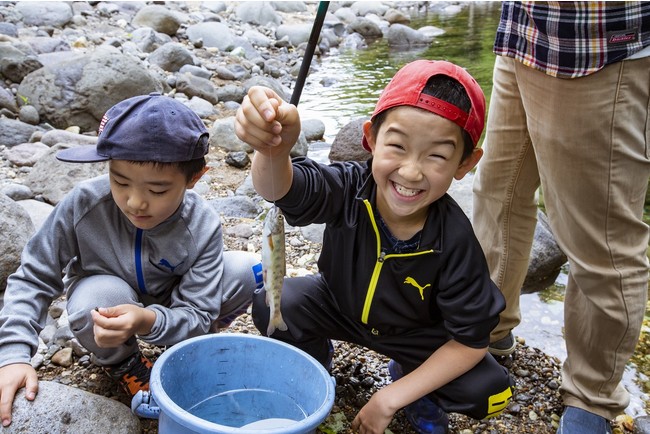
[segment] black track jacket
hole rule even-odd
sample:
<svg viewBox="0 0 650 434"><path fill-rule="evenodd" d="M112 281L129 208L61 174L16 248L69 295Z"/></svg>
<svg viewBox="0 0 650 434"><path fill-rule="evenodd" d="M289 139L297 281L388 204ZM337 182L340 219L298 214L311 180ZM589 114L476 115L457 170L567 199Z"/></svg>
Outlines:
<svg viewBox="0 0 650 434"><path fill-rule="evenodd" d="M428 217L423 230L419 249L413 253L391 254L382 249L382 238L373 214L374 198L376 187L370 170L372 159L365 163L348 162L326 165L301 157L293 160L294 177L291 189L276 205L281 208L289 224L296 226L305 226L314 223L326 223L321 254L318 261L319 268L340 308L342 314L361 323L375 334L397 334L424 327L443 328L450 338L470 347L481 348L489 346L489 333L497 323L499 314L505 307L504 298L491 280L484 255L467 217L455 201L447 194L430 205Z"/></svg>

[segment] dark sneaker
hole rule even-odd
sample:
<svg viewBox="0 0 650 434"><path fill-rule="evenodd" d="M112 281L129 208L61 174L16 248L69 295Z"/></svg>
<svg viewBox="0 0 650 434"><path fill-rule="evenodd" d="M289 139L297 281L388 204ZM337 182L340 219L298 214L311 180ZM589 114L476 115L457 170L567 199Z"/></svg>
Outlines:
<svg viewBox="0 0 650 434"><path fill-rule="evenodd" d="M331 373L333 366L334 347L333 344L332 340L328 339L327 341L328 345L328 355L325 363L324 366L328 373Z"/></svg>
<svg viewBox="0 0 650 434"><path fill-rule="evenodd" d="M133 396L139 391L148 391L151 371L153 364L144 356L139 351L119 364L103 366L103 369L111 378L120 384L127 393Z"/></svg>
<svg viewBox="0 0 650 434"><path fill-rule="evenodd" d="M423 397L404 408L405 416L414 429L420 434L444 434L448 433L448 415L429 398ZM391 359L388 364L388 368L392 381L396 381L403 377L403 371L401 365Z"/></svg>
<svg viewBox="0 0 650 434"><path fill-rule="evenodd" d="M515 350L517 343L512 332L510 332L507 336L493 343L489 343L488 351L494 356L508 356L512 354Z"/></svg>
<svg viewBox="0 0 650 434"><path fill-rule="evenodd" d="M612 434L611 424L603 417L579 408L567 406L561 418L557 434Z"/></svg>

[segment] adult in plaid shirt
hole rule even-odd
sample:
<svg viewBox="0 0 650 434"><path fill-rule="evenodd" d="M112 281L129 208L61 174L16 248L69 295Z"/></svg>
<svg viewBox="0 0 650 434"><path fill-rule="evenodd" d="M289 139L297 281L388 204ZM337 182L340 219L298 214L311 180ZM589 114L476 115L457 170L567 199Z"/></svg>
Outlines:
<svg viewBox="0 0 650 434"><path fill-rule="evenodd" d="M644 317L648 288L648 228L642 219L650 167L649 159L650 113L650 2L504 2L494 48L497 55L483 156L475 178L473 224L490 266L492 278L505 295L507 306L491 336L491 353L501 355L512 353L516 345L512 331L520 322L519 295L527 270L536 221L536 191L541 184L550 225L558 243L569 259L570 268L564 306L567 358L563 367L562 395L565 406L558 433L564 434L612 432L608 420L623 412L630 399L620 380L637 342Z"/></svg>

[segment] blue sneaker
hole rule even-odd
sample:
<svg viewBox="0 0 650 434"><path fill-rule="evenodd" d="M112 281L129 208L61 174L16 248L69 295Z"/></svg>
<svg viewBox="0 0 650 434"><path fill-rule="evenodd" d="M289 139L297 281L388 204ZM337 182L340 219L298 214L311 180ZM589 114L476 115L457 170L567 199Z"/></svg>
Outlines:
<svg viewBox="0 0 650 434"><path fill-rule="evenodd" d="M576 407L567 406L561 418L557 434L612 434L612 430L609 421L598 415Z"/></svg>
<svg viewBox="0 0 650 434"><path fill-rule="evenodd" d="M420 434L448 434L448 415L429 398L423 397L404 408L405 416L414 429ZM392 381L396 381L403 377L403 373L402 366L393 360L389 360L388 368Z"/></svg>

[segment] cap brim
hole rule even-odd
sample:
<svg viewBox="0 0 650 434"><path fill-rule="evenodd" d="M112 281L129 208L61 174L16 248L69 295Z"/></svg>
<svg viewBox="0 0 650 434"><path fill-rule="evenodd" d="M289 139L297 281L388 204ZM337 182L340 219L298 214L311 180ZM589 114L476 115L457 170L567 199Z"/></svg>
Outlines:
<svg viewBox="0 0 650 434"><path fill-rule="evenodd" d="M98 154L95 145L81 145L58 151L55 156L58 160L66 162L84 162L88 163L97 162L103 162L109 160L109 157Z"/></svg>

